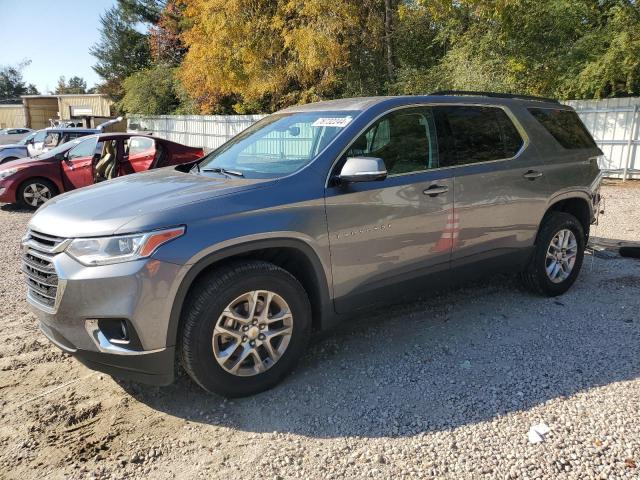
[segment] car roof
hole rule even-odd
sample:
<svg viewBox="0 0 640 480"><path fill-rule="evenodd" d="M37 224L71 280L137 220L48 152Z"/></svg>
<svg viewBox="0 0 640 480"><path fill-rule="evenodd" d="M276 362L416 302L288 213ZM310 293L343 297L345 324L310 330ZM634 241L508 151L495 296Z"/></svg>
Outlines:
<svg viewBox="0 0 640 480"><path fill-rule="evenodd" d="M390 105L399 106L417 104L453 104L506 105L522 105L528 107L542 106L570 110L569 106L563 105L551 99L528 97L506 96L502 97L497 94L490 94L492 96L459 94L457 95L441 94L427 95L383 96L349 98L325 101L293 106L281 110L276 113L287 113L321 111L364 111L376 105L386 103Z"/></svg>
<svg viewBox="0 0 640 480"><path fill-rule="evenodd" d="M49 128L43 129L47 132L62 133L99 133L99 130L95 129L72 128L59 128L53 127L55 128Z"/></svg>

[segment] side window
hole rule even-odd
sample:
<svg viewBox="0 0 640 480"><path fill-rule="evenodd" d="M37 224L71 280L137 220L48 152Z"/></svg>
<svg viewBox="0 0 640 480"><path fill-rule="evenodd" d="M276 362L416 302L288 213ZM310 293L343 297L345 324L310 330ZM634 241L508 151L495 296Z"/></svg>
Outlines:
<svg viewBox="0 0 640 480"><path fill-rule="evenodd" d="M451 106L449 107L442 107L448 123L453 142L457 155L457 163L462 165L510 158L516 155L523 145L523 140L513 123L502 109L495 107L463 106Z"/></svg>
<svg viewBox="0 0 640 480"><path fill-rule="evenodd" d="M534 108L530 108L529 111L542 125L560 144L563 148L571 149L596 148L596 144L588 131L578 116L574 111L568 110Z"/></svg>
<svg viewBox="0 0 640 480"><path fill-rule="evenodd" d="M68 154L68 159L71 160L79 158L93 157L95 153L97 140L96 138L91 138L82 141L70 150Z"/></svg>
<svg viewBox="0 0 640 480"><path fill-rule="evenodd" d="M432 109L425 107L401 109L385 116L376 122L359 137L354 142L346 153L346 157L365 156L376 157L384 160L389 175L417 172L440 167L439 161L436 123Z"/></svg>
<svg viewBox="0 0 640 480"><path fill-rule="evenodd" d="M127 150L129 155L134 155L150 151L154 148L155 141L153 139L142 137L133 137L126 141L125 142L125 153Z"/></svg>

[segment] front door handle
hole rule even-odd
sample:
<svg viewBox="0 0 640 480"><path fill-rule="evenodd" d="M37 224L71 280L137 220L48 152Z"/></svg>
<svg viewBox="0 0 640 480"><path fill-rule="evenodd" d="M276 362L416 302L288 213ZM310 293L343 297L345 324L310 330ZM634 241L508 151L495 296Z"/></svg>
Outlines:
<svg viewBox="0 0 640 480"><path fill-rule="evenodd" d="M532 170L530 170L523 174L523 177L532 181L543 176L543 172Z"/></svg>
<svg viewBox="0 0 640 480"><path fill-rule="evenodd" d="M449 187L447 186L436 185L432 185L425 190L424 189L423 194L433 197L445 193L449 191Z"/></svg>

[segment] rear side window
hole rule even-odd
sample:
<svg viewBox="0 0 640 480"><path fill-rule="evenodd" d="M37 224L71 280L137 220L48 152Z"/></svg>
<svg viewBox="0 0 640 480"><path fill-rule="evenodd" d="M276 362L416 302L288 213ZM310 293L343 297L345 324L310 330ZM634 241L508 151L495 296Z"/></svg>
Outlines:
<svg viewBox="0 0 640 480"><path fill-rule="evenodd" d="M529 111L555 139L559 142L561 146L567 149L575 149L596 148L597 146L588 131L575 112L570 110L561 110L544 108L530 108Z"/></svg>
<svg viewBox="0 0 640 480"><path fill-rule="evenodd" d="M125 144L125 154L134 155L147 152L154 148L155 141L152 139L144 137L131 137Z"/></svg>
<svg viewBox="0 0 640 480"><path fill-rule="evenodd" d="M457 158L457 164L469 164L510 158L515 156L523 145L523 140L515 126L508 116L502 109L494 107L463 106L442 107L449 126Z"/></svg>

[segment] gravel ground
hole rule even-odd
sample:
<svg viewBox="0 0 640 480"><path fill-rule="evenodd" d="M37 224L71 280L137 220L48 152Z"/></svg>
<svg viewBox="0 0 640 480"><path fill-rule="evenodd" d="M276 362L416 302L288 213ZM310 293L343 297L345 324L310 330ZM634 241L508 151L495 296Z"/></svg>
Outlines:
<svg viewBox="0 0 640 480"><path fill-rule="evenodd" d="M249 399L229 401L203 393L184 377L171 387L158 389L117 382L106 375L92 372L50 345L38 331L33 317L27 310L19 267L19 240L30 215L4 205L0 209L0 251L5 259L0 292L0 478L274 478L550 478L640 478L640 260L587 256L580 279L568 294L552 300L521 292L511 277L496 277L487 282L353 320L315 342L295 373L277 388ZM593 234L604 238L640 240L640 184L630 182L603 187L608 211ZM551 429L542 443L531 444L526 437L531 425L543 422Z"/></svg>

